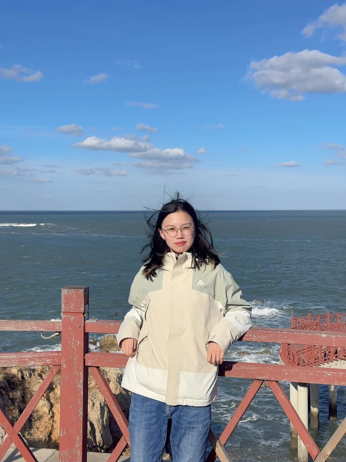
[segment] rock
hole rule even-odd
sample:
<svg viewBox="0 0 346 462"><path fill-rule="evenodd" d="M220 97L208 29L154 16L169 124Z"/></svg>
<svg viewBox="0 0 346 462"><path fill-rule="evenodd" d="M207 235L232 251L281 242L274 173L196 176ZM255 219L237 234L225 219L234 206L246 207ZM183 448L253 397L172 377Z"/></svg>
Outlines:
<svg viewBox="0 0 346 462"><path fill-rule="evenodd" d="M260 353L263 354L271 354L271 351L269 350L264 350Z"/></svg>
<svg viewBox="0 0 346 462"><path fill-rule="evenodd" d="M238 356L246 356L251 354L253 354L247 351L240 351L239 353L238 351Z"/></svg>
<svg viewBox="0 0 346 462"><path fill-rule="evenodd" d="M109 352L120 351L116 336L114 335L105 335L101 340L100 344L100 348L101 352Z"/></svg>
<svg viewBox="0 0 346 462"><path fill-rule="evenodd" d="M259 303L263 303L266 301L264 299L260 299L256 301Z"/></svg>
<svg viewBox="0 0 346 462"><path fill-rule="evenodd" d="M59 442L60 405L61 377L58 373L37 405L21 432L30 447L58 448ZM5 410L13 425L17 420L44 379L50 368L46 367L26 368L3 368L0 372L0 407ZM111 452L121 437L121 432L109 410L108 406L93 377L89 373L88 384L89 388L88 401L88 430L87 439L89 451L100 452ZM100 368L126 417L128 417L130 402L130 393L120 387L123 372L118 369L108 368ZM0 425L0 446L6 435Z"/></svg>

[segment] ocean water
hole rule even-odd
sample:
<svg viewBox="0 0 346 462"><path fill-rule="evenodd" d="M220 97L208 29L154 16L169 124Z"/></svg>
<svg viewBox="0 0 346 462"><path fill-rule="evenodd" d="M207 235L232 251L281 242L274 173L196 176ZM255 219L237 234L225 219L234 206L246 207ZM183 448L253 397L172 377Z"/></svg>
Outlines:
<svg viewBox="0 0 346 462"><path fill-rule="evenodd" d="M107 213L89 212L34 212L20 213L0 212L0 319L24 319L31 320L60 318L60 289L69 285L86 285L90 287L90 316L102 319L122 319L129 308L127 301L130 285L141 264L140 248L147 242L143 212L111 212ZM243 291L245 298L253 304L253 322L255 326L276 327L289 327L291 316L332 312L345 312L346 286L346 211L287 211L281 212L216 212L202 213L212 232L216 249L220 252L223 265L231 272ZM226 445L233 461L297 461L296 453L290 449L289 422L269 387L262 387ZM217 433L221 432L251 384L249 380L219 378L219 398L213 405L213 425ZM0 332L0 351L59 350L59 337L49 340L42 339L39 333L12 333ZM345 386L338 389L338 420L335 424L328 421L328 387L320 386L320 430L310 430L318 446L322 448L346 414ZM278 363L279 344L259 344L242 342L232 346L225 359L253 362ZM346 445L343 440L328 459L337 462L345 460ZM283 383L284 388L288 393L288 383Z"/></svg>

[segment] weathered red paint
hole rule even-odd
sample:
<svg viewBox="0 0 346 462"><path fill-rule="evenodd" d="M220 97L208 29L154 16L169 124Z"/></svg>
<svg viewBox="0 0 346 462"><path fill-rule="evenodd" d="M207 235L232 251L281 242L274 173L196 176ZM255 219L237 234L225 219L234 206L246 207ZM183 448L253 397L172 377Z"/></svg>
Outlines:
<svg viewBox="0 0 346 462"><path fill-rule="evenodd" d="M220 436L219 439L222 445L225 445L244 414L248 408L263 383L263 380L255 380L251 385L249 389L228 423L223 432ZM214 449L208 455L207 462L211 462L216 460L217 455Z"/></svg>
<svg viewBox="0 0 346 462"><path fill-rule="evenodd" d="M239 362L238 363L225 361L219 368L219 376L234 377L252 379L282 381L294 382L342 385L346 385L346 370L329 368L325 369L309 367L308 366L303 368L276 364L251 363Z"/></svg>
<svg viewBox="0 0 346 462"><path fill-rule="evenodd" d="M37 460L30 450L25 442L21 436L14 429L5 413L0 408L0 423L3 428L6 432L8 436L15 445L20 453L21 453L23 457L26 462L37 462Z"/></svg>
<svg viewBox="0 0 346 462"><path fill-rule="evenodd" d="M88 322L87 320L85 327L85 331L89 333L97 333L114 334L118 333L121 323L121 321L98 320L92 321L94 320L89 320Z"/></svg>
<svg viewBox="0 0 346 462"><path fill-rule="evenodd" d="M71 462L75 461L86 462L87 454L87 401L88 385L87 370L84 363L84 356L88 348L88 335L84 330L85 315L88 311L89 299L89 287L68 287L62 290L62 337L61 341L62 349L61 374L62 376L60 406L60 429L59 458L60 462Z"/></svg>
<svg viewBox="0 0 346 462"><path fill-rule="evenodd" d="M18 433L61 365L61 415L60 462L86 462L87 386L87 368L88 366L122 431L123 435L107 462L116 462L124 449L130 442L128 430L128 423L106 381L98 367L124 367L129 359L121 353L88 352L88 333L117 333L121 322L107 320L87 321L89 294L87 287L69 287L62 290L62 321L0 321L0 331L39 331L62 332L62 352L34 352L0 353L0 367L15 366L52 365L52 368L23 413L13 427L8 420L4 412L0 409L0 421L9 436L0 449L0 461L12 440L22 453L25 460L32 461L36 460ZM254 398L263 381L266 380L312 456L319 462L325 461L346 430L346 421L338 428L324 449L320 452L277 381L346 385L346 371L338 369L325 369L312 367L308 364L315 364L317 352L320 358L333 359L336 354L345 354L346 338L343 328L337 329L346 319L346 313L339 316L330 314L316 319L311 316L299 323L292 320L292 329L277 329L257 327L251 328L240 341L276 343L286 344L289 354L304 351L304 361L294 365L224 362L219 369L219 376L252 379L254 382L223 432L219 439L213 432L211 440L212 444L221 460L227 460L224 446L244 413ZM215 460L215 451L209 455L208 460ZM310 322L310 330L298 330L307 326Z"/></svg>
<svg viewBox="0 0 346 462"><path fill-rule="evenodd" d="M90 352L85 355L85 363L87 366L106 367L119 368L123 368L127 365L128 357L121 353L108 353L94 352Z"/></svg>
<svg viewBox="0 0 346 462"><path fill-rule="evenodd" d="M267 381L268 384L290 421L294 427L312 458L315 459L319 452L319 449L309 433L307 429L302 421L279 383L275 381Z"/></svg>
<svg viewBox="0 0 346 462"><path fill-rule="evenodd" d="M34 409L52 381L58 372L61 366L52 367L32 398L19 418L13 427L14 431L18 434L27 420L30 416ZM0 448L0 461L2 460L10 446L12 442L11 437L6 437L3 443Z"/></svg>
<svg viewBox="0 0 346 462"><path fill-rule="evenodd" d="M14 353L0 353L0 367L9 367L13 366L15 367L20 366L24 367L28 366L41 366L46 365L50 366L61 365L61 352L16 352Z"/></svg>
<svg viewBox="0 0 346 462"><path fill-rule="evenodd" d="M30 331L53 332L61 332L61 321L32 321L10 320L0 320L0 331Z"/></svg>

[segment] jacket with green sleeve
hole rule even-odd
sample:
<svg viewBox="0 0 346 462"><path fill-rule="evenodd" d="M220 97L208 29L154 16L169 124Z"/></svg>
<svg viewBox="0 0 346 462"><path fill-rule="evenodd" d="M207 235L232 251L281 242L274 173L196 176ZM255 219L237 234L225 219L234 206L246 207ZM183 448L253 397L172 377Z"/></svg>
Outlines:
<svg viewBox="0 0 346 462"><path fill-rule="evenodd" d="M200 270L192 265L192 254L185 252L176 259L175 253L169 252L165 258L164 264L153 281L147 280L140 269L132 284L129 299L132 309L127 313L118 333L118 344L127 337L138 340L136 355L128 360L122 383L123 387L138 394L173 405L181 405L204 406L210 404L217 396L216 383L218 368L207 362L207 348L209 342L215 342L226 352L229 347L251 327L251 306L243 299L241 291L229 272L220 264L214 269L209 265L204 265Z"/></svg>

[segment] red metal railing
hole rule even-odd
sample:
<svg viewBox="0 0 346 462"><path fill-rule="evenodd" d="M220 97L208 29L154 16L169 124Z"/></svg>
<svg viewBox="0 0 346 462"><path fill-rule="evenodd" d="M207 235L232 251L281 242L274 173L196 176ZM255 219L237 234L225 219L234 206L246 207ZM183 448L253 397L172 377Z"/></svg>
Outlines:
<svg viewBox="0 0 346 462"><path fill-rule="evenodd" d="M299 366L318 366L340 360L346 360L346 353L344 348L338 347L326 346L287 344L282 344L280 351L280 358L286 365ZM346 313L328 313L324 315L309 315L302 317L291 317L291 329L300 330L338 332L346 332Z"/></svg>
<svg viewBox="0 0 346 462"><path fill-rule="evenodd" d="M120 325L119 321L98 320L94 322L88 320L89 291L87 287L69 287L62 290L62 320L53 322L41 321L0 321L0 331L42 331L61 332L61 352L0 353L0 367L48 365L52 366L44 381L39 388L16 423L11 424L4 410L0 408L0 423L8 434L0 449L0 461L12 442L27 462L37 462L35 457L19 433L24 424L47 389L54 377L61 367L60 435L59 452L59 462L86 462L87 440L87 378L89 369L100 389L122 433L122 437L109 457L107 462L116 462L130 441L127 421L99 367L124 368L128 359L123 355L88 351L89 333L117 333ZM207 461L214 461L218 457L221 462L231 461L224 446L265 380L268 384L313 459L317 462L324 462L346 432L346 418L340 425L326 446L320 451L289 400L279 382L283 381L337 385L346 385L346 370L328 369L270 364L247 363L226 361L219 369L219 376L249 379L253 381L246 394L219 438L211 429L209 438L214 448L208 457ZM253 328L242 337L241 341L295 344L303 344L317 347L346 348L346 336L341 332L324 332L312 330Z"/></svg>

